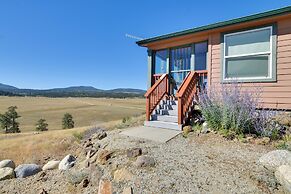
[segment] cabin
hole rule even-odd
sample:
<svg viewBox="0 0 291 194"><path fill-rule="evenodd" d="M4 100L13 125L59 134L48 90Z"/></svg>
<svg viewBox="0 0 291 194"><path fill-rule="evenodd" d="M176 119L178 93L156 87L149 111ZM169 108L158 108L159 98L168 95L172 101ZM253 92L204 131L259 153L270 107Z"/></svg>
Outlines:
<svg viewBox="0 0 291 194"><path fill-rule="evenodd" d="M181 130L191 115L190 113L194 106L198 90L208 87L215 84L227 84L235 81L240 83L242 87L247 88L257 86L262 88L262 98L263 106L267 108L278 109L291 110L291 6L282 8L261 13L212 24L177 32L141 40L137 42L138 45L147 48L148 63L148 90L145 95L146 99L146 118L145 125L148 126Z"/></svg>

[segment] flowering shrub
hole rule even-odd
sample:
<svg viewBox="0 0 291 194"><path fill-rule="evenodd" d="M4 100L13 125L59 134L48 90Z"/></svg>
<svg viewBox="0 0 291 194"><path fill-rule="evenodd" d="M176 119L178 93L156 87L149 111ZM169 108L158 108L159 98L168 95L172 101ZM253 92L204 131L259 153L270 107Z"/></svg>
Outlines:
<svg viewBox="0 0 291 194"><path fill-rule="evenodd" d="M252 87L248 91L247 89L243 89L239 83L235 83L231 84L227 84L217 85L208 89L208 91L204 91L199 94L199 104L201 108L202 113L209 126L215 130L219 130L233 134L237 134L237 135L249 133L265 136L271 137L278 133L278 126L274 123L272 119L277 113L274 111L263 109L261 107L261 103L260 99L261 89L257 87Z"/></svg>

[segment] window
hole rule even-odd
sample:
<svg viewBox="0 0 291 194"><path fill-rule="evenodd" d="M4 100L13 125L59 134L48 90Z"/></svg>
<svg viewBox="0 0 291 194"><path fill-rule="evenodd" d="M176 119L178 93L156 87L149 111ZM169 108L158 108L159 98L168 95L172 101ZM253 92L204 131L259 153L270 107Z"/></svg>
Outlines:
<svg viewBox="0 0 291 194"><path fill-rule="evenodd" d="M201 43L197 43L194 45L195 63L195 70L206 70L207 58L207 50L208 44L207 42L203 42Z"/></svg>
<svg viewBox="0 0 291 194"><path fill-rule="evenodd" d="M269 80L274 77L273 71L275 71L273 68L273 58L272 54L274 52L272 42L273 44L273 26L266 27L252 30L227 34L224 35L223 63L223 80L251 80L249 81L256 80L260 81L263 80Z"/></svg>
<svg viewBox="0 0 291 194"><path fill-rule="evenodd" d="M155 54L154 70L154 74L162 74L167 72L167 64L168 50L166 49L164 50L156 51Z"/></svg>

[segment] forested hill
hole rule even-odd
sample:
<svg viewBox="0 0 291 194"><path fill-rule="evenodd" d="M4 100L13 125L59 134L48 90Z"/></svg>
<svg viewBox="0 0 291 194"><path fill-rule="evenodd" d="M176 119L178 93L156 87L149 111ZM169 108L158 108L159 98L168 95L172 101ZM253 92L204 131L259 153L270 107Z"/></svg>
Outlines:
<svg viewBox="0 0 291 194"><path fill-rule="evenodd" d="M120 88L109 90L104 90L95 88L91 86L77 86L62 88L57 88L41 90L37 89L22 89L12 86L0 83L0 96L33 96L56 97L103 97L118 98L137 97L141 97L145 94L145 90L129 88Z"/></svg>

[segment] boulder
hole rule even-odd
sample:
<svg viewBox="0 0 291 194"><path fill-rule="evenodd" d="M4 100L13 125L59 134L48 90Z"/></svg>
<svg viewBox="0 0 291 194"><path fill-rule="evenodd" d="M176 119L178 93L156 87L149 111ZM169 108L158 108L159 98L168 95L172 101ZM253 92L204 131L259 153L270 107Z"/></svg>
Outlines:
<svg viewBox="0 0 291 194"><path fill-rule="evenodd" d="M151 167L155 166L155 161L152 157L146 156L139 156L135 162L134 165L138 167Z"/></svg>
<svg viewBox="0 0 291 194"><path fill-rule="evenodd" d="M59 166L58 165L59 170L67 170L71 168L75 165L76 159L74 156L69 154L70 155L68 155L63 159L60 161Z"/></svg>
<svg viewBox="0 0 291 194"><path fill-rule="evenodd" d="M107 160L109 160L111 158L112 152L107 150L100 150L97 155L97 163L98 163L102 165L106 164Z"/></svg>
<svg viewBox="0 0 291 194"><path fill-rule="evenodd" d="M283 165L279 167L275 173L275 176L282 186L283 186L286 193L291 193L291 166L287 165Z"/></svg>
<svg viewBox="0 0 291 194"><path fill-rule="evenodd" d="M15 168L15 164L12 160L8 159L0 161L0 168L9 167L14 169Z"/></svg>
<svg viewBox="0 0 291 194"><path fill-rule="evenodd" d="M290 152L286 150L275 150L266 154L259 158L259 159L258 163L265 167L266 168L272 171L275 171L279 166L284 165L291 165L291 152Z"/></svg>
<svg viewBox="0 0 291 194"><path fill-rule="evenodd" d="M76 185L80 183L85 179L88 179L89 175L89 173L90 173L88 169L83 169L79 170L72 170L66 171L66 178L68 182L74 185Z"/></svg>
<svg viewBox="0 0 291 194"><path fill-rule="evenodd" d="M139 156L142 154L142 149L140 148L131 148L133 149L128 149L127 152L127 157L132 158Z"/></svg>
<svg viewBox="0 0 291 194"><path fill-rule="evenodd" d="M112 194L112 185L110 181L108 180L103 180L101 179L99 183L98 192L98 194Z"/></svg>
<svg viewBox="0 0 291 194"><path fill-rule="evenodd" d="M41 171L42 170L40 166L35 164L24 164L17 166L14 171L15 171L15 174L17 178L23 178L34 175Z"/></svg>
<svg viewBox="0 0 291 194"><path fill-rule="evenodd" d="M127 181L132 180L133 175L131 175L133 174L126 169L124 168L120 169L119 169L114 172L114 180L118 182L123 181Z"/></svg>
<svg viewBox="0 0 291 194"><path fill-rule="evenodd" d="M208 133L209 131L209 130L207 122L204 122L202 125L201 133L204 134Z"/></svg>
<svg viewBox="0 0 291 194"><path fill-rule="evenodd" d="M13 168L7 167L3 167L5 168L0 168L0 181L4 180L9 179L15 178L15 174Z"/></svg>
<svg viewBox="0 0 291 194"><path fill-rule="evenodd" d="M122 194L133 194L133 192L132 187L125 187L123 190Z"/></svg>
<svg viewBox="0 0 291 194"><path fill-rule="evenodd" d="M42 167L42 169L43 171L48 170L50 170L57 169L59 165L60 161L52 160L50 161Z"/></svg>

